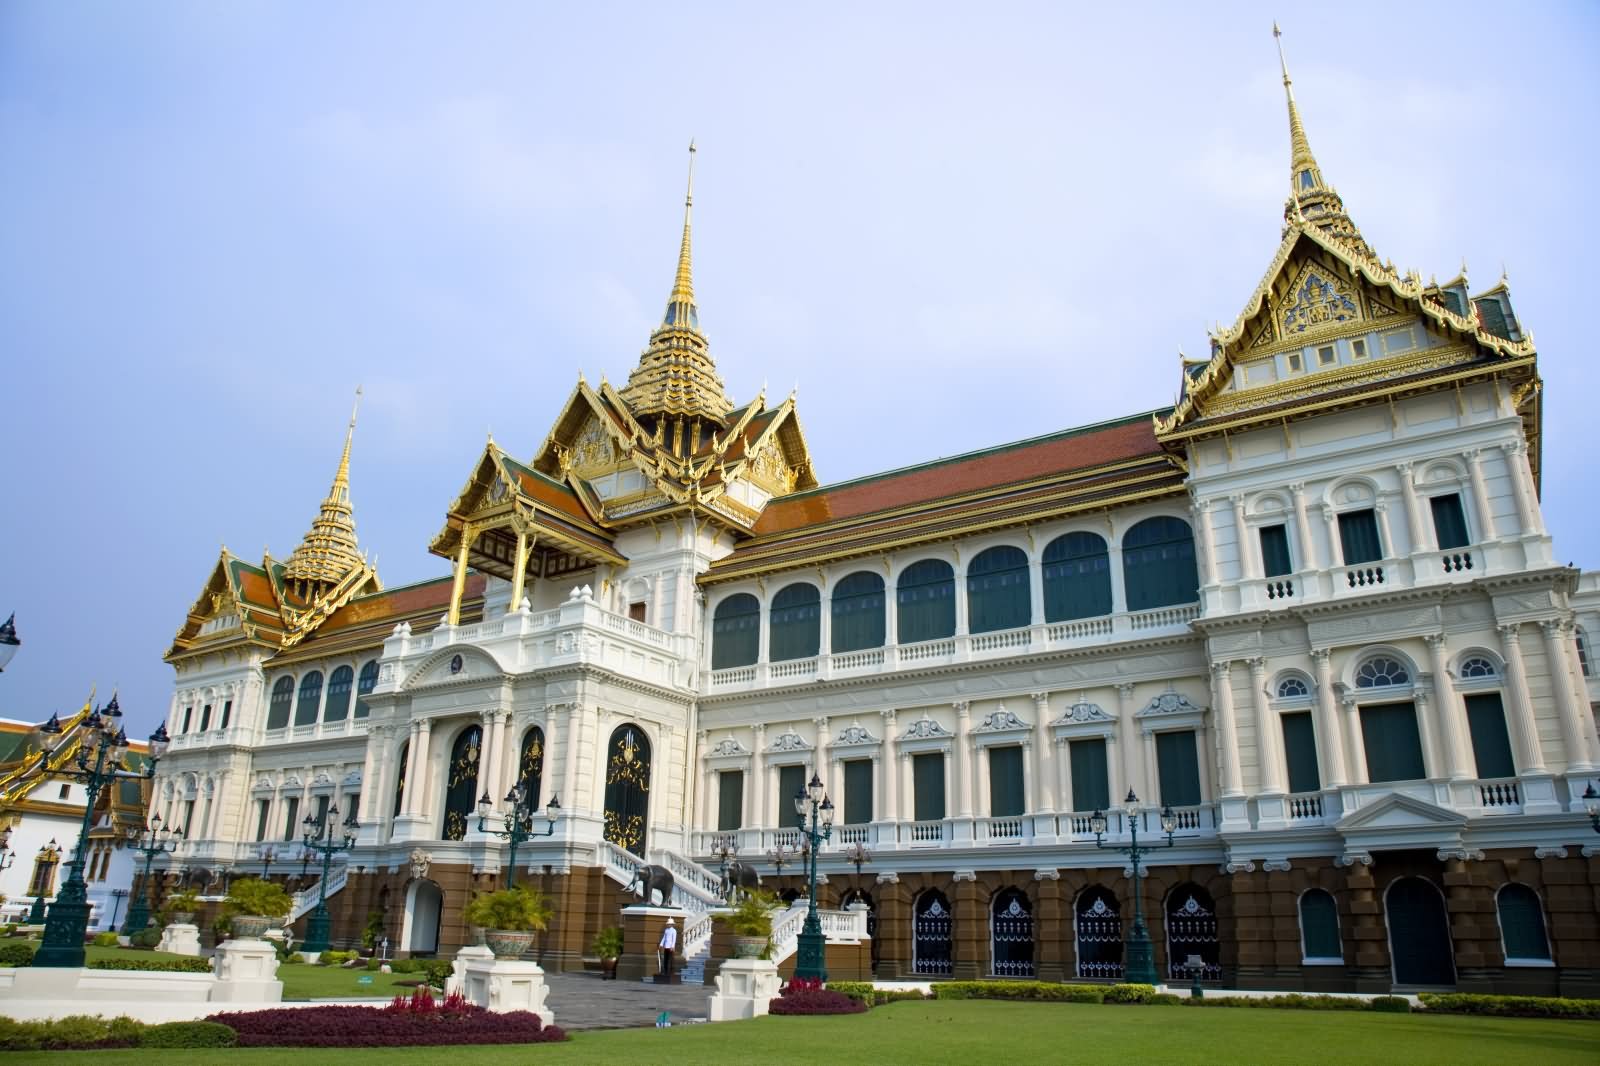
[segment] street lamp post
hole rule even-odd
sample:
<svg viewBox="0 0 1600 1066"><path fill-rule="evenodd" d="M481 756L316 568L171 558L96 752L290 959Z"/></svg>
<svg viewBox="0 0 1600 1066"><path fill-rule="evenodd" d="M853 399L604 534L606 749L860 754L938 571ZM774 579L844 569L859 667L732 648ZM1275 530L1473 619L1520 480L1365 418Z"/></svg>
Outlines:
<svg viewBox="0 0 1600 1066"><path fill-rule="evenodd" d="M486 789L479 801L479 832L509 840L508 889L515 887L516 857L518 846L529 839L553 836L561 808L558 794L552 797L546 807L547 829L541 832L533 832L532 827L534 813L531 806L532 792L521 781L506 794L504 810L496 812ZM488 829L487 820L493 814L501 820L502 829Z"/></svg>
<svg viewBox="0 0 1600 1066"><path fill-rule="evenodd" d="M55 770L56 774L81 778L86 784L85 806L77 848L70 865L70 876L48 912L44 937L32 964L37 967L83 967L85 959L84 941L90 909L83 873L88 851L88 837L99 798L106 789L120 779L153 779L158 762L170 743L163 723L149 739L149 760L145 769L136 771L122 768L129 745L116 695L102 708L94 711L80 724L79 747L75 763ZM59 746L63 730L55 715L41 729L45 742L52 750Z"/></svg>
<svg viewBox="0 0 1600 1066"><path fill-rule="evenodd" d="M863 843L857 842L845 850L843 854L844 859L855 866L857 877L857 887L858 893L862 888L860 881L862 867L871 860L871 853Z"/></svg>
<svg viewBox="0 0 1600 1066"><path fill-rule="evenodd" d="M1151 845L1140 846L1138 836L1139 799L1131 788L1125 800L1125 811L1132 838L1128 846L1108 846L1101 840L1107 829L1107 817L1101 809L1091 815L1091 828L1094 833L1097 847L1127 855L1132 865L1133 879L1134 921L1126 942L1124 983L1157 984L1152 945L1143 917L1140 861L1145 854L1153 849ZM1160 811L1160 825L1167 838L1165 847L1173 847L1176 817L1169 804Z"/></svg>
<svg viewBox="0 0 1600 1066"><path fill-rule="evenodd" d="M1593 781L1587 785L1582 797L1584 801L1586 811L1590 818L1592 827L1596 833L1600 833L1600 793L1596 793Z"/></svg>
<svg viewBox="0 0 1600 1066"><path fill-rule="evenodd" d="M303 821L303 838L307 857L314 851L322 854L322 875L319 885L319 902L307 922L306 938L301 947L302 951L310 953L326 951L330 947L331 917L326 906L327 886L333 854L353 849L359 825L353 809L342 825L342 841L334 840L335 824L338 813L338 806L330 806L321 821L309 814Z"/></svg>
<svg viewBox="0 0 1600 1066"><path fill-rule="evenodd" d="M776 877L782 877L781 871L783 866L793 862L795 856L800 850L799 848L793 849L788 848L781 844L779 844L773 848L768 850L766 854L767 859L774 867Z"/></svg>
<svg viewBox="0 0 1600 1066"><path fill-rule="evenodd" d="M28 925L40 925L45 923L47 911L45 897L48 893L48 879L42 879L37 886L38 890L26 920ZM36 856L36 875L39 865L47 863L53 868L59 861L59 846L53 837L48 844L41 847Z"/></svg>
<svg viewBox="0 0 1600 1066"><path fill-rule="evenodd" d="M183 836L182 830L162 826L160 816L156 814L144 828L127 830L126 839L138 851L146 856L144 873L139 894L130 908L121 931L124 936L131 936L145 929L149 922L150 887L153 862L158 855L175 852Z"/></svg>
<svg viewBox="0 0 1600 1066"><path fill-rule="evenodd" d="M14 656L21 642L16 633L14 611L4 623L0 625L0 673L8 665Z"/></svg>
<svg viewBox="0 0 1600 1066"><path fill-rule="evenodd" d="M835 807L826 795L821 778L814 772L811 781L795 795L795 808L802 818L802 831L809 850L808 883L808 911L798 940L795 978L805 980L826 981L825 944L816 903L817 860L821 843L831 838Z"/></svg>
<svg viewBox="0 0 1600 1066"><path fill-rule="evenodd" d="M270 867L276 855L275 849L272 845L268 844L260 847L258 852L263 864L263 871L262 880L269 880L270 876Z"/></svg>

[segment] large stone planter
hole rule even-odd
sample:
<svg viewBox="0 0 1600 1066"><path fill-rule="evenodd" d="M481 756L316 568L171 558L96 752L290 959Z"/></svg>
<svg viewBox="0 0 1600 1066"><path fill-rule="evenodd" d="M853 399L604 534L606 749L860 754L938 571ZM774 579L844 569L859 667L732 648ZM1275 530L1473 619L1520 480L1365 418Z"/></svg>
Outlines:
<svg viewBox="0 0 1600 1066"><path fill-rule="evenodd" d="M243 939L258 939L270 928L275 924L275 919L269 917L257 915L236 915L231 920L231 929L234 936Z"/></svg>
<svg viewBox="0 0 1600 1066"><path fill-rule="evenodd" d="M734 959L759 959L766 950L768 938L757 936L745 936L735 935L732 939L732 951Z"/></svg>
<svg viewBox="0 0 1600 1066"><path fill-rule="evenodd" d="M532 931L504 930L491 929L485 931L485 942L496 958L506 958L515 959L529 952L533 946L536 934Z"/></svg>

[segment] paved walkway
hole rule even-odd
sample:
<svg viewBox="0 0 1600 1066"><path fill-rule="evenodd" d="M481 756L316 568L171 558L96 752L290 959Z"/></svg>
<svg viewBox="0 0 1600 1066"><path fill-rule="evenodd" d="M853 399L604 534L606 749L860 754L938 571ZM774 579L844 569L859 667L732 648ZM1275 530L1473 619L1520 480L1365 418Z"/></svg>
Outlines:
<svg viewBox="0 0 1600 1066"><path fill-rule="evenodd" d="M669 1011L674 1025L707 1019L709 988L699 984L661 985L637 981L603 981L598 974L570 972L545 974L549 990L548 1003L555 1015L556 1023L565 1029L609 1029L653 1026L661 1012Z"/></svg>

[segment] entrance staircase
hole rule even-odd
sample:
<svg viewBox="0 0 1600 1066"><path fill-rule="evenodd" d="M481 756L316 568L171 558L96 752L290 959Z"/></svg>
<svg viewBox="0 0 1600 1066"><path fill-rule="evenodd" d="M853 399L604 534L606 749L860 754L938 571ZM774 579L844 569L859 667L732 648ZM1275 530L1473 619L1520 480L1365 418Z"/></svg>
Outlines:
<svg viewBox="0 0 1600 1066"><path fill-rule="evenodd" d="M292 909L283 924L287 927L315 908L322 897L321 878L316 882L294 894ZM342 863L331 868L327 881L326 896L331 898L344 888L348 882L349 872L348 865Z"/></svg>

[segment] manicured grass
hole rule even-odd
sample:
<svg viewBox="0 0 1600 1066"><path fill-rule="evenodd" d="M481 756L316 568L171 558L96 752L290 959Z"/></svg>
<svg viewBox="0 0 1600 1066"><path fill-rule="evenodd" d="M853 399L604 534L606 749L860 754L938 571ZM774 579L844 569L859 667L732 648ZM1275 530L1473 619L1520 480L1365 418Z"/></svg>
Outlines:
<svg viewBox="0 0 1600 1066"><path fill-rule="evenodd" d="M1520 1062L1559 1066L1600 1061L1600 1025L1590 1022L1250 1009L1122 1006L965 1001L890 1004L860 1016L765 1018L750 1022L584 1033L563 1044L497 1047L340 1050L334 1054L298 1048L185 1051L151 1050L7 1056L8 1063L122 1062L279 1064L301 1066L324 1057L341 1065L423 1066L466 1053L474 1066L618 1062L636 1066L659 1063L872 1066L903 1063L960 1066L989 1062L1192 1064L1246 1063L1332 1066L1403 1063L1407 1066L1463 1066Z"/></svg>
<svg viewBox="0 0 1600 1066"><path fill-rule="evenodd" d="M426 982L426 975L420 972L387 974L363 969L348 970L338 967L301 964L282 964L276 975L284 984L283 999L288 1000L377 997L387 1001L397 994L411 994L412 986L399 987L398 982ZM374 981L371 985L360 984L358 978L369 975Z"/></svg>
<svg viewBox="0 0 1600 1066"><path fill-rule="evenodd" d="M87 962L99 959L175 959L187 957L173 953L139 949L129 949L118 947L100 947L88 944L85 949Z"/></svg>

